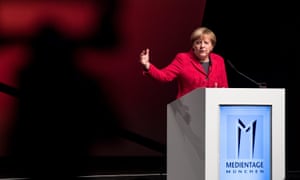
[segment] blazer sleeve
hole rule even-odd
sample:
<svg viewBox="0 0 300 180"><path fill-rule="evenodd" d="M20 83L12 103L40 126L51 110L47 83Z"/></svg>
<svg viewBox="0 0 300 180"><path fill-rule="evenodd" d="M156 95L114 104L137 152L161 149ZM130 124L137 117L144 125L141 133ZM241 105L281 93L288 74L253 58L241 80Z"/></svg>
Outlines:
<svg viewBox="0 0 300 180"><path fill-rule="evenodd" d="M147 70L146 74L159 81L164 82L169 82L175 79L181 71L183 66L184 66L184 62L182 58L181 59L180 54L177 54L170 64L165 67L161 69L157 68L155 65L151 64L148 71Z"/></svg>
<svg viewBox="0 0 300 180"><path fill-rule="evenodd" d="M225 63L223 58L222 57L219 65L220 67L220 79L218 87L228 88L228 84L227 73Z"/></svg>

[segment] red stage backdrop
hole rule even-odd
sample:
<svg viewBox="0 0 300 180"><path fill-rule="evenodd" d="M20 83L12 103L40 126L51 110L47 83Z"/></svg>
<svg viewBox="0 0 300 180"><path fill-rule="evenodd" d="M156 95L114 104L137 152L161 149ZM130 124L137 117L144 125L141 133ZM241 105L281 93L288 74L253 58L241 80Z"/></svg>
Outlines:
<svg viewBox="0 0 300 180"><path fill-rule="evenodd" d="M178 51L187 51L190 47L189 36L193 29L201 25L205 7L205 0L118 0L101 0L53 1L49 0L39 1L25 1L5 0L0 2L0 82L10 87L19 89L20 72L29 66L34 56L32 47L30 43L39 33L43 26L51 24L59 34L72 42L72 48L73 64L87 75L96 79L104 95L112 106L119 119L119 126L129 131L162 144L166 144L166 105L175 99L176 91L176 83L162 84L143 76L141 67L139 63L139 52L145 48L150 48L151 61L159 67L167 65ZM17 96L10 95L5 92L0 92L0 156L5 156L9 153L7 147L10 142L11 131L16 125L16 112L19 102ZM103 145L96 145L92 155L158 155L155 152L123 140L117 140ZM47 93L51 97L51 92Z"/></svg>

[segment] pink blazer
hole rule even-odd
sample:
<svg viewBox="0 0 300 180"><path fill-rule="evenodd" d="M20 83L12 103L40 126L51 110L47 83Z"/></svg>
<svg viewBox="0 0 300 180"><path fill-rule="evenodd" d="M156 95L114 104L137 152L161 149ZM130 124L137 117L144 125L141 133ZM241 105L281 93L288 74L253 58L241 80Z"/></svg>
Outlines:
<svg viewBox="0 0 300 180"><path fill-rule="evenodd" d="M161 69L158 68L151 63L149 70L144 73L148 75L153 78L162 82L170 82L177 78L178 84L178 89L177 98L178 98L197 88L210 88L214 87L221 88L227 88L228 86L227 75L224 60L220 55L213 53L210 54L210 64L208 73L206 73L204 69L197 59L192 51L187 51L189 52L184 52L178 53L170 64L165 67Z"/></svg>

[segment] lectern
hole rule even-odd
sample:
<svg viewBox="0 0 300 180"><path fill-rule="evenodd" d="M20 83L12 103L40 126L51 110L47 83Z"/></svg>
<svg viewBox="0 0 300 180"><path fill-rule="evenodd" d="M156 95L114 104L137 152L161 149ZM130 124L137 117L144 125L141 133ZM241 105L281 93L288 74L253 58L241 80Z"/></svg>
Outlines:
<svg viewBox="0 0 300 180"><path fill-rule="evenodd" d="M167 104L167 180L285 180L285 88L199 88L180 98Z"/></svg>

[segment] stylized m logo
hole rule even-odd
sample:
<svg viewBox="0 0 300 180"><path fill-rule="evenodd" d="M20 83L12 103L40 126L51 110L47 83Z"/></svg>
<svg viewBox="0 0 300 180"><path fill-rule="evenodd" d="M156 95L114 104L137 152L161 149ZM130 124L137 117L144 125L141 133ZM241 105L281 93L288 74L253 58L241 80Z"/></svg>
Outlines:
<svg viewBox="0 0 300 180"><path fill-rule="evenodd" d="M256 126L257 120L252 121L251 123L246 126L244 122L240 119L238 119L237 128L237 142L237 155L238 159L240 156L241 150L242 132L244 136L242 137L246 137L246 135L250 136L250 138L248 142L249 143L249 147L251 148L249 152L250 152L250 157L253 158L255 146L255 140L256 130Z"/></svg>

